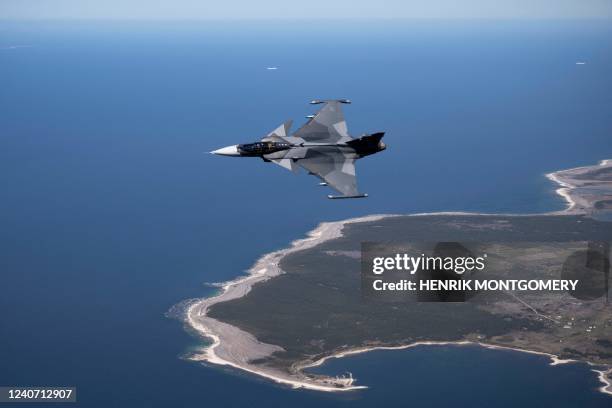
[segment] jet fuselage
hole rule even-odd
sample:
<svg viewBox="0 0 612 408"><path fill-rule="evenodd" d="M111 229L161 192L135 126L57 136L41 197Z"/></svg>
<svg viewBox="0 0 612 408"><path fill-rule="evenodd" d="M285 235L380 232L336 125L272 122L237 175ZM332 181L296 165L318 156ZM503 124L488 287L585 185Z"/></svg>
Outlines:
<svg viewBox="0 0 612 408"><path fill-rule="evenodd" d="M356 158L364 157L381 151L386 149L386 145L380 140L385 133L377 133L370 135L365 135L357 139L351 140L345 143L304 143L294 144L282 142L261 141L257 142L229 146L210 152L217 155L248 157L260 157L265 159L265 156L278 152L289 150L293 148L304 148L302 147L314 148L318 150L325 150L326 147L340 148L345 154L352 155Z"/></svg>
<svg viewBox="0 0 612 408"><path fill-rule="evenodd" d="M328 100L313 100L311 104L324 106L315 114L307 116L308 121L295 132L289 132L293 121L286 121L260 140L252 143L238 144L224 147L210 152L216 155L240 157L258 157L267 162L273 163L295 173L302 169L322 180L318 185L329 186L341 195L328 195L329 199L367 197L367 195L358 191L355 167L357 159L377 153L386 149L386 145L382 142L383 132L365 135L354 139L349 133L341 105L351 103L345 99L332 99Z"/></svg>

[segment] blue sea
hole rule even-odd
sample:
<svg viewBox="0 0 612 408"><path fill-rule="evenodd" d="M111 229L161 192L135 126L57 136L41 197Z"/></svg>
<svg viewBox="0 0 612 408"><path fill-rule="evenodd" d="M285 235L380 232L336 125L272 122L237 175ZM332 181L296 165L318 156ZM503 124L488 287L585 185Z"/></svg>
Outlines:
<svg viewBox="0 0 612 408"><path fill-rule="evenodd" d="M292 390L236 371L192 362L179 358L201 342L164 314L177 302L211 293L202 283L227 280L241 274L262 254L283 247L323 221L376 213L404 213L461 210L483 212L535 213L562 209L565 205L544 173L593 163L612 156L612 25L607 21L406 21L182 22L0 22L0 385L75 385L80 406L92 407L409 406L503 406L610 407L612 399L596 391L600 383L585 365L549 366L546 357L468 347L421 347L406 351L374 352L329 362L318 370L340 374L348 370L370 389L341 395ZM327 191L308 175L296 176L262 160L215 157L206 152L238 142L255 141L291 117L299 124L315 109L306 102L314 98L351 98L354 104L344 107L351 133L386 131L387 151L358 162L359 186L371 197L361 200L326 200Z"/></svg>

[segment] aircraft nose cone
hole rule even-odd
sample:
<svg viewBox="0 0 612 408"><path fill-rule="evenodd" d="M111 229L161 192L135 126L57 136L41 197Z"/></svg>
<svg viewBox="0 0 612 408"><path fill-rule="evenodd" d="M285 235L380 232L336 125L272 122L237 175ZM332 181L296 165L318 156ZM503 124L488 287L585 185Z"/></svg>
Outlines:
<svg viewBox="0 0 612 408"><path fill-rule="evenodd" d="M211 153L216 155L231 156L238 156L240 155L238 151L237 145L231 145L233 146L229 146L218 149L211 152Z"/></svg>

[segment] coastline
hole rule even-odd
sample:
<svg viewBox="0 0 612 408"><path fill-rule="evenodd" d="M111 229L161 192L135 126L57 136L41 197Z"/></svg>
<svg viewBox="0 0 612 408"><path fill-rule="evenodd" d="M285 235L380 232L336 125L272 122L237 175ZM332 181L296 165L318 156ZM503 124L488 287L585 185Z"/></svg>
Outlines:
<svg viewBox="0 0 612 408"><path fill-rule="evenodd" d="M248 274L222 284L220 294L193 302L187 309L185 320L188 325L202 336L212 340L212 344L203 348L200 353L195 354L189 358L195 361L203 361L214 364L229 366L264 377L280 384L288 385L294 388L302 388L320 391L346 391L365 388L365 386L355 386L353 378L338 378L325 381L318 381L310 379L304 375L300 376L288 374L279 370L266 369L250 364L248 360L258 357L264 357L282 348L257 341L252 335L226 323L221 322L206 315L208 308L215 304L244 296L249 292L254 284L265 281L283 273L278 266L280 261L285 255L312 247L324 242L341 236L344 226L351 223L374 221L398 215L381 214L355 218L348 220L322 223L316 228L308 233L306 238L299 239L292 242L289 248L274 251L263 256L249 269ZM245 358L242 352L234 353L229 343L223 341L223 337L231 337L234 342L238 336L243 337L238 343L250 342L251 352L255 350L256 357L252 352Z"/></svg>
<svg viewBox="0 0 612 408"><path fill-rule="evenodd" d="M250 360L265 357L283 349L278 346L262 343L249 333L207 316L207 311L212 305L245 296L256 283L262 282L284 273L279 267L280 259L291 253L313 247L326 241L340 237L344 228L347 224L375 221L384 218L402 216L395 214L379 214L338 221L321 223L304 238L293 241L289 247L263 255L249 270L247 275L214 286L221 286L221 293L211 297L197 300L189 305L185 314L185 322L201 336L212 340L212 344L202 347L201 351L191 356L191 360L233 367L288 386L319 391L330 392L351 391L368 387L354 384L354 378L313 378L304 374L303 370L320 365L332 358L339 358L374 350L399 350L422 346L445 345L475 345L490 349L505 349L550 357L550 365L556 365L574 362L577 360L565 360L548 353L465 340L457 341L428 341L411 343L406 345L361 347L338 352L322 358L316 361L296 366L295 374L267 367L251 365ZM542 215L576 215L587 214L590 203L572 194L573 190L579 189L580 185L573 177L595 168L611 166L612 160L601 160L598 165L579 167L545 174L548 179L561 186L555 191L569 204L565 210L549 212L542 214L497 214L458 212L443 212L408 214L408 216L451 215L472 215L476 216L511 215L515 216ZM590 369L598 375L599 381L603 384L598 390L612 396L612 383L608 377L612 372L612 367L605 370Z"/></svg>
<svg viewBox="0 0 612 408"><path fill-rule="evenodd" d="M588 361L582 361L571 359L560 359L557 355L533 350L523 349L474 341L464 340L458 341L421 341L399 346L383 346L361 347L339 352L322 358L311 363L300 366L300 370L311 368L323 365L327 360L339 358L365 353L370 351L387 350L403 350L423 346L477 346L493 350L507 350L548 357L550 360L549 366L553 366L572 363L583 363L592 366L596 366ZM606 377L612 374L612 368L601 370L592 367L591 371L597 374L599 380L602 384L598 389L601 393L612 395L612 381ZM367 386L363 386L360 388L367 388Z"/></svg>
<svg viewBox="0 0 612 408"><path fill-rule="evenodd" d="M589 166L584 166L552 172L545 175L551 181L562 186L554 191L564 199L568 205L567 209L556 212L548 213L556 215L567 214L579 214L588 213L594 203L584 197L576 194L582 187L589 184L578 179L581 175L598 167L603 168L612 166L612 159L600 160L597 165Z"/></svg>

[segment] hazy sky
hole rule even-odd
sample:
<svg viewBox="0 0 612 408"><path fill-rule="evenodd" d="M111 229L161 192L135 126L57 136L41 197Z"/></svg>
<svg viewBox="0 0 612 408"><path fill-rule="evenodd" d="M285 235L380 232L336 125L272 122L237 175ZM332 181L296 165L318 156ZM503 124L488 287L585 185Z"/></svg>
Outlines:
<svg viewBox="0 0 612 408"><path fill-rule="evenodd" d="M0 19L110 18L115 19L219 19L236 18L240 19L299 18L309 19L320 18L599 18L612 18L612 0L304 0L300 1L284 0L83 0L0 0Z"/></svg>

